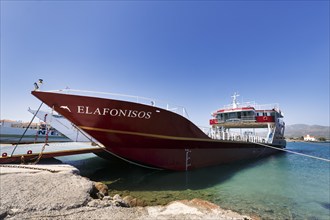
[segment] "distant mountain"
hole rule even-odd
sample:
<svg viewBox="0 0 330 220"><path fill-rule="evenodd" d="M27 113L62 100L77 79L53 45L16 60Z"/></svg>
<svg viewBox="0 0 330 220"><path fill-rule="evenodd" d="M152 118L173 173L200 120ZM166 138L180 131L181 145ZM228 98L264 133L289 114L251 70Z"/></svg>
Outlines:
<svg viewBox="0 0 330 220"><path fill-rule="evenodd" d="M301 124L295 124L291 125L286 125L285 130L285 137L299 137L304 136L308 134L312 136L319 137L324 137L328 139L330 138L330 127L328 126L313 125Z"/></svg>

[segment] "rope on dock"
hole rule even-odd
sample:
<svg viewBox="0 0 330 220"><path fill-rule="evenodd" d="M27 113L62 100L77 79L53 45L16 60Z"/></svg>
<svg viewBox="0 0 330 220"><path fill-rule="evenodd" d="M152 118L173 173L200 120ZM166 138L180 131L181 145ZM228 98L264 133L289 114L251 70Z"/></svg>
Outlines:
<svg viewBox="0 0 330 220"><path fill-rule="evenodd" d="M266 147L282 151L298 155L307 157L320 160L328 162L330 162L330 160L328 159L323 158L314 156L301 153L295 152L296 151L291 151L286 149L274 147L269 145L258 143L256 143L256 144Z"/></svg>
<svg viewBox="0 0 330 220"><path fill-rule="evenodd" d="M24 165L18 165L4 164L0 164L0 167L16 168L31 169L35 170L48 171L53 173L58 172L60 172L55 170L44 168L39 167L35 167Z"/></svg>

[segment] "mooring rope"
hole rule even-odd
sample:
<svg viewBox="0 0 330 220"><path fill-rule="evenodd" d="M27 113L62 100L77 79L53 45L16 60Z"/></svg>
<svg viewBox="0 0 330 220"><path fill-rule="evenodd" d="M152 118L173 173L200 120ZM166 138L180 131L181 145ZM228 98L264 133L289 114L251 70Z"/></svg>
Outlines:
<svg viewBox="0 0 330 220"><path fill-rule="evenodd" d="M35 165L39 162L43 155L44 151L47 145L48 146L49 146L48 142L50 129L48 128L47 119L47 113L44 117L44 121L46 124L46 133L45 142L38 156L34 162L30 162L29 164L31 165ZM53 107L51 114L50 123L49 123L50 125L52 120L54 109ZM24 156L22 156L21 159L21 164L25 164ZM37 112L38 113L39 109ZM33 160L32 158L31 161Z"/></svg>
<svg viewBox="0 0 330 220"><path fill-rule="evenodd" d="M16 145L13 150L11 154L11 158L12 157L18 145L18 143L19 145L21 141L27 131L32 123L38 112L43 104L43 102L42 102L39 107L37 111L32 118L26 129L22 135L19 140L16 144Z"/></svg>
<svg viewBox="0 0 330 220"><path fill-rule="evenodd" d="M300 153L293 151L281 148L279 148L267 145L266 144L256 143L256 144L266 147L282 151L298 155L307 157L320 160L328 162L330 162L330 160L328 159L323 158L314 156L301 153Z"/></svg>
<svg viewBox="0 0 330 220"><path fill-rule="evenodd" d="M48 171L53 173L58 172L59 172L59 171L51 169L38 167L35 167L27 165L20 165L4 164L0 164L0 167L15 168L30 169L44 171Z"/></svg>

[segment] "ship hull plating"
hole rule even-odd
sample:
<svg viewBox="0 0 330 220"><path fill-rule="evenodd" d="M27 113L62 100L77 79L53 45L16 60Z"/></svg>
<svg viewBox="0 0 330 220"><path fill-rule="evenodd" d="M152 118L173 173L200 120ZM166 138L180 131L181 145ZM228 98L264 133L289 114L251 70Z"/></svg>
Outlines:
<svg viewBox="0 0 330 220"><path fill-rule="evenodd" d="M249 142L223 141L211 139L195 125L190 121L182 116L167 110L148 105L119 100L46 92L33 91L32 94L72 122L105 146L108 152L126 160L139 164L151 167L173 170L189 170L194 169L242 160L251 159L272 154L279 151L255 143Z"/></svg>

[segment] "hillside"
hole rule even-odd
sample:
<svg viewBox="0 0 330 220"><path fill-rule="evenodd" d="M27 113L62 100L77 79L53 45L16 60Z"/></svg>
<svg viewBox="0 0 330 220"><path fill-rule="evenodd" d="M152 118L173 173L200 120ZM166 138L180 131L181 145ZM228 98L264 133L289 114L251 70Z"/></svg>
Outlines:
<svg viewBox="0 0 330 220"><path fill-rule="evenodd" d="M299 124L295 124L291 125L286 125L285 132L285 137L300 137L308 134L317 137L324 137L328 139L330 138L330 127L328 126L313 125Z"/></svg>

